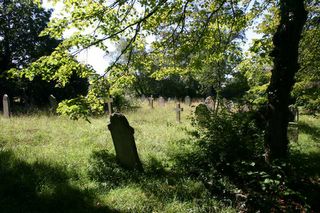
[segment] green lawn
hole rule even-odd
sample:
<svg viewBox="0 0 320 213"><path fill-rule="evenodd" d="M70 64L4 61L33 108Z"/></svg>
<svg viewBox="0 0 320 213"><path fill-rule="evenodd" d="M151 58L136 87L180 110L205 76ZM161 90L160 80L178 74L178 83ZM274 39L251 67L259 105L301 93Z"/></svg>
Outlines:
<svg viewBox="0 0 320 213"><path fill-rule="evenodd" d="M145 173L123 170L116 162L111 136L107 129L108 117L91 118L89 123L83 120L73 121L64 117L41 115L20 116L7 119L0 117L0 200L1 212L174 212L237 212L232 203L215 200L206 189L202 183L190 177L181 175L179 170L174 166L174 153L185 151L188 146L181 146L184 140L188 140L187 130L193 130L190 121L192 107L183 105L182 123L178 124L175 120L174 102L160 108L155 102L155 109L151 109L144 103L136 110L125 113L131 126L135 129L135 136L138 152L143 164ZM319 160L320 152L320 119L302 116L299 124L300 134L298 143L292 145L295 155L300 157L309 163L313 160ZM319 179L319 164L315 163L307 170L315 180Z"/></svg>
<svg viewBox="0 0 320 213"><path fill-rule="evenodd" d="M141 108L125 113L131 126L135 129L135 136L138 152L142 161L145 171L144 173L127 171L118 166L115 159L115 154L110 134L107 129L108 117L91 118L89 123L83 120L73 121L64 117L40 115L21 116L8 119L0 117L0 179L0 200L1 212L134 212L234 212L235 210L211 198L208 192L201 182L180 175L172 169L172 152L179 152L179 141L188 139L187 130L192 128L190 122L191 108L183 105L182 123L178 124L175 120L174 102L160 108L155 102L155 109L151 109L144 102Z"/></svg>

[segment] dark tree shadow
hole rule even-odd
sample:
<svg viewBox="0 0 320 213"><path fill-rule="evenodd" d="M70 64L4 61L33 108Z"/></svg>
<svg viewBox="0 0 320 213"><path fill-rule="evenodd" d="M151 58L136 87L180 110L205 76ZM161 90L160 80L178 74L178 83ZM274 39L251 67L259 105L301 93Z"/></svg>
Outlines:
<svg viewBox="0 0 320 213"><path fill-rule="evenodd" d="M99 206L93 193L89 191L84 191L74 187L68 183L69 177L63 170L63 169L56 166L48 165L42 162L33 163L31 164L17 159L11 151L1 151L0 152L0 212L6 213L25 212L82 212L91 212L95 213L102 212L117 212L106 206Z"/></svg>
<svg viewBox="0 0 320 213"><path fill-rule="evenodd" d="M320 152L314 152L304 153L297 150L291 153L290 158L290 162L293 168L290 186L294 191L299 192L303 196L306 201L316 212L320 211L320 204L319 200L320 194ZM313 132L314 130L310 131Z"/></svg>

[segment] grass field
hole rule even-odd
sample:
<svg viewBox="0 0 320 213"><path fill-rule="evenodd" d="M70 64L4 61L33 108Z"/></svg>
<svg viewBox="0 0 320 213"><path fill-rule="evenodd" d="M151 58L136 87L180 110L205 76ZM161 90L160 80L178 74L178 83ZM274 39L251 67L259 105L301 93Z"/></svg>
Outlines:
<svg viewBox="0 0 320 213"><path fill-rule="evenodd" d="M178 124L175 120L174 103L161 107L155 104L155 109L150 109L145 102L136 110L125 113L131 126L135 129L135 136L138 152L144 167L145 173L124 170L116 163L114 150L110 134L107 129L108 117L91 118L89 123L83 120L73 121L65 117L41 115L19 116L14 116L9 119L0 118L0 212L175 212L238 212L231 203L218 201L209 193L201 182L187 176L182 176L174 166L174 153L183 152L181 143L189 138L187 131L192 129L190 122L191 108L183 105L182 123ZM299 142L291 147L307 162L320 159L320 120L306 116L302 116L299 126L300 130ZM319 178L319 165L315 163L313 168L308 168L313 171L313 178Z"/></svg>

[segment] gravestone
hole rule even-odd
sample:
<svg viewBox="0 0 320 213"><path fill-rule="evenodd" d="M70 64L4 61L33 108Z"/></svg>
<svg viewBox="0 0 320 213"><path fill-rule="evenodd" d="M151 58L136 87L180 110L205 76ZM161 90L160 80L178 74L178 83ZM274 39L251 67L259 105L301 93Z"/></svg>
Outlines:
<svg viewBox="0 0 320 213"><path fill-rule="evenodd" d="M154 99L152 95L151 96L148 100L149 102L149 106L153 109L154 108L153 105L153 101Z"/></svg>
<svg viewBox="0 0 320 213"><path fill-rule="evenodd" d="M55 96L51 94L49 97L50 111L51 112L53 112L53 114L56 110L58 106L57 100L56 100Z"/></svg>
<svg viewBox="0 0 320 213"><path fill-rule="evenodd" d="M161 95L158 100L159 105L163 107L165 106L165 101L163 97Z"/></svg>
<svg viewBox="0 0 320 213"><path fill-rule="evenodd" d="M298 108L296 106L292 105L290 106L289 107L289 118L288 129L287 133L288 137L289 140L294 142L298 142L299 128L298 130L299 113Z"/></svg>
<svg viewBox="0 0 320 213"><path fill-rule="evenodd" d="M175 110L176 112L176 120L179 124L181 121L181 111L183 111L183 108L180 107L180 103L177 103Z"/></svg>
<svg viewBox="0 0 320 213"><path fill-rule="evenodd" d="M9 118L10 116L10 102L9 98L7 94L6 93L3 97L3 115L5 118Z"/></svg>
<svg viewBox="0 0 320 213"><path fill-rule="evenodd" d="M141 101L144 102L146 100L146 96L143 94L141 97Z"/></svg>
<svg viewBox="0 0 320 213"><path fill-rule="evenodd" d="M214 110L215 106L215 103L212 97L210 96L208 96L205 100L204 102L208 109L213 110Z"/></svg>
<svg viewBox="0 0 320 213"><path fill-rule="evenodd" d="M170 101L172 100L169 96L168 101L168 102L172 102Z"/></svg>
<svg viewBox="0 0 320 213"><path fill-rule="evenodd" d="M289 107L289 122L298 122L299 120L299 112L298 107L291 105Z"/></svg>
<svg viewBox="0 0 320 213"><path fill-rule="evenodd" d="M202 126L208 118L208 117L210 114L210 112L208 108L205 104L201 103L196 107L195 112L195 118L197 122L198 122L200 126Z"/></svg>
<svg viewBox="0 0 320 213"><path fill-rule="evenodd" d="M225 103L225 106L228 111L231 112L233 108L233 102L231 100L227 100Z"/></svg>
<svg viewBox="0 0 320 213"><path fill-rule="evenodd" d="M299 131L298 127L298 123L294 122L289 122L288 125L288 129L287 134L289 141L298 142Z"/></svg>
<svg viewBox="0 0 320 213"><path fill-rule="evenodd" d="M124 167L128 169L136 169L142 171L143 169L141 162L138 155L136 146L134 138L134 129L129 125L128 121L125 116L119 113L113 113L110 118L110 123L107 128L111 131L112 138L116 153L116 157L119 163Z"/></svg>
<svg viewBox="0 0 320 213"><path fill-rule="evenodd" d="M186 96L184 100L184 101L187 106L191 106L191 100L190 96Z"/></svg>
<svg viewBox="0 0 320 213"><path fill-rule="evenodd" d="M114 98L110 97L106 99L107 104L108 108L108 113L110 117L112 114L112 107L113 99Z"/></svg>

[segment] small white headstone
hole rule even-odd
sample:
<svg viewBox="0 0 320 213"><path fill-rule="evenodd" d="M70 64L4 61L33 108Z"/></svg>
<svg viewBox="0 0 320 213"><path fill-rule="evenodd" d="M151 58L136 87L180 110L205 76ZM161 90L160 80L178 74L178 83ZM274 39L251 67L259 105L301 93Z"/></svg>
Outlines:
<svg viewBox="0 0 320 213"><path fill-rule="evenodd" d="M7 94L6 93L3 97L3 113L4 117L9 118L10 116L10 102L9 98Z"/></svg>
<svg viewBox="0 0 320 213"><path fill-rule="evenodd" d="M187 106L191 106L191 100L190 96L186 96L184 101Z"/></svg>
<svg viewBox="0 0 320 213"><path fill-rule="evenodd" d="M163 107L165 106L165 101L163 97L161 95L158 100L159 105Z"/></svg>

